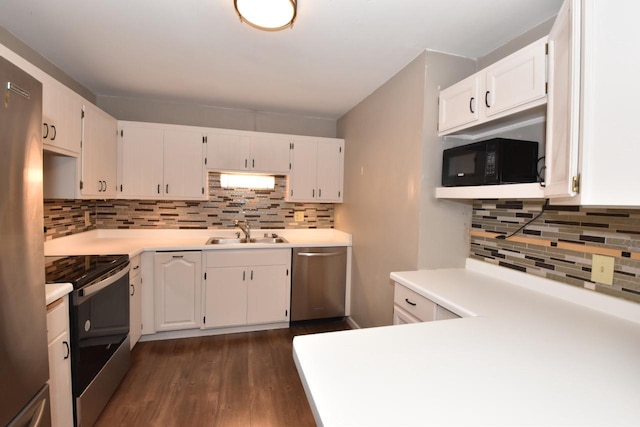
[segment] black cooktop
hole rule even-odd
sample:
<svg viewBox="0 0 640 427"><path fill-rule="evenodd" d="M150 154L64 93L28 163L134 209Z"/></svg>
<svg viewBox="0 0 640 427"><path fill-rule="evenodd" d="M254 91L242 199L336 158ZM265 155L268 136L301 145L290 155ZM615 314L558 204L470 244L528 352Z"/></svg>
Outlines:
<svg viewBox="0 0 640 427"><path fill-rule="evenodd" d="M128 255L79 255L77 256L53 257L45 257L45 273L46 283L71 283L74 287L74 289L78 289L115 270L121 270L129 260Z"/></svg>

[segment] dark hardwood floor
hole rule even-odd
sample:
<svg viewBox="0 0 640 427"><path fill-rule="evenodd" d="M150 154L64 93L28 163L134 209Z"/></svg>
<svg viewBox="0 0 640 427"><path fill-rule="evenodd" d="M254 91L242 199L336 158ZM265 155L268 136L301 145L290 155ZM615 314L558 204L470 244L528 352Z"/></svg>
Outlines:
<svg viewBox="0 0 640 427"><path fill-rule="evenodd" d="M292 353L292 340L295 335L349 329L345 321L307 323L286 329L214 336L138 343L132 353L132 367L96 423L96 427L129 426L274 426L315 426L314 420L294 363Z"/></svg>

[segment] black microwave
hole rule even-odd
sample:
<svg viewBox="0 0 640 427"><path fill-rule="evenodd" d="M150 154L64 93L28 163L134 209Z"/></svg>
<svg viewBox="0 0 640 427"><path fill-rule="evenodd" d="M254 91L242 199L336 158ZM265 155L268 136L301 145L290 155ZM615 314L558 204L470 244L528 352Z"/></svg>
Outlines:
<svg viewBox="0 0 640 427"><path fill-rule="evenodd" d="M537 182L538 143L534 141L526 141L501 138L496 138L488 140L452 148L443 151L442 177L442 185L446 187L461 186L486 185Z"/></svg>

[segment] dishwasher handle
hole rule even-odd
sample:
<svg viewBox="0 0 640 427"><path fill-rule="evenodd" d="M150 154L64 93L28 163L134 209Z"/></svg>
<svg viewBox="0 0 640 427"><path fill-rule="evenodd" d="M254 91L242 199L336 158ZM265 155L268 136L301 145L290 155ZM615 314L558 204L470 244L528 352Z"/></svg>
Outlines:
<svg viewBox="0 0 640 427"><path fill-rule="evenodd" d="M342 252L324 252L326 253L320 252L301 252L299 253L295 254L299 256L314 257L327 257L332 256L341 255L344 253Z"/></svg>

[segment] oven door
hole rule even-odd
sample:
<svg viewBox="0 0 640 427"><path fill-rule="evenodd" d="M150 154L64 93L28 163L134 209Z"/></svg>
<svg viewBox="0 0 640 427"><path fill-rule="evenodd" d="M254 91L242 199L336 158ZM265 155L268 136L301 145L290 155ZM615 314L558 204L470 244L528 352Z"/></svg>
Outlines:
<svg viewBox="0 0 640 427"><path fill-rule="evenodd" d="M73 392L76 397L80 396L126 339L129 332L129 263L125 268L110 276L86 285L72 293L71 320L72 340L72 364Z"/></svg>

